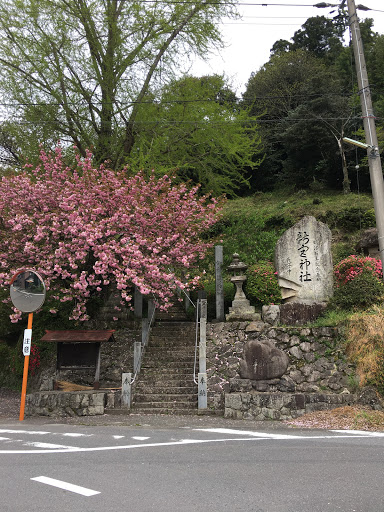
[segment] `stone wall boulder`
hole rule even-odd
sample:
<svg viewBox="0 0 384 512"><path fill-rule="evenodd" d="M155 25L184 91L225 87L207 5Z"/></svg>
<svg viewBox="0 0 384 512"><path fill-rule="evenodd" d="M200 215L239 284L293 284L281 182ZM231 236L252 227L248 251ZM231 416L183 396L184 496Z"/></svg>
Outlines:
<svg viewBox="0 0 384 512"><path fill-rule="evenodd" d="M287 370L289 363L289 358L287 354L276 347L273 341L269 340L257 341L259 340L249 340L244 347L244 359L240 361L240 374L241 378L253 380L266 380L281 377Z"/></svg>

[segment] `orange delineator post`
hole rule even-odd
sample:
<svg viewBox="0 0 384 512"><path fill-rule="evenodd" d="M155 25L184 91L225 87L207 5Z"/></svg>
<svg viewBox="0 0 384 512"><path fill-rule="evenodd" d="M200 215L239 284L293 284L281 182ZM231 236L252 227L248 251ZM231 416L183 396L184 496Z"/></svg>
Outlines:
<svg viewBox="0 0 384 512"><path fill-rule="evenodd" d="M22 421L24 420L25 403L26 397L27 385L29 365L29 355L25 356L24 363L23 377L22 386L21 400L19 420ZM28 319L28 323L27 327L28 329L32 329L33 316L33 313L29 313Z"/></svg>

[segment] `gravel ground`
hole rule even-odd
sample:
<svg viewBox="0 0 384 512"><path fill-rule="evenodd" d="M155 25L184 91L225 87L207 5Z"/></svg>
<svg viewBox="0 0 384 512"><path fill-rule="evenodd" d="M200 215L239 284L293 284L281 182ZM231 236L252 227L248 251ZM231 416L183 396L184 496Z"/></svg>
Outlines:
<svg viewBox="0 0 384 512"><path fill-rule="evenodd" d="M0 419L8 419L19 417L20 402L20 398L21 394L19 391L9 390L4 388L0 388Z"/></svg>
<svg viewBox="0 0 384 512"><path fill-rule="evenodd" d="M114 425L139 426L159 428L178 427L195 425L207 427L211 426L231 428L267 429L271 430L284 428L289 429L299 428L304 429L349 429L379 431L384 431L384 412L376 411L363 407L353 407L347 406L327 411L322 411L305 415L293 420L283 422L275 421L261 422L250 420L236 420L226 419L221 416L209 415L188 415L184 416L132 414L127 415L113 414L107 414L100 416L77 417L73 418L24 417L25 424L57 423L79 425ZM0 387L0 423L7 423L19 420L20 400L20 392L6 389Z"/></svg>

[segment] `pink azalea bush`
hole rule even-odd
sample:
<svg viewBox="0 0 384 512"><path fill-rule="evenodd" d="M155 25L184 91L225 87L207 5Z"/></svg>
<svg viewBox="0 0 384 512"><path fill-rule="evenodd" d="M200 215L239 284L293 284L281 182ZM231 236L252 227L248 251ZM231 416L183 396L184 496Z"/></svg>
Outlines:
<svg viewBox="0 0 384 512"><path fill-rule="evenodd" d="M328 305L330 309L353 310L370 307L375 304L382 303L384 296L384 285L382 279L382 265L380 261L370 257L351 255L343 260L334 267L335 285L334 294Z"/></svg>
<svg viewBox="0 0 384 512"><path fill-rule="evenodd" d="M339 262L334 268L335 284L336 288L342 286L351 281L364 272L368 272L374 274L380 281L383 278L381 261L374 258L354 255L351 255Z"/></svg>
<svg viewBox="0 0 384 512"><path fill-rule="evenodd" d="M87 306L90 297L98 294L112 282L121 296L121 305L130 305L132 285L136 285L143 294L153 294L162 308L169 304L177 287L186 288L196 286L198 279L187 273L199 258L203 258L210 244L201 240L200 235L216 222L221 209L218 201L213 198L198 195L198 187L189 188L184 184L174 184L171 177L165 176L159 179L152 173L147 180L143 173L128 178L126 170L115 172L103 166L93 168L90 152L85 159L78 158L74 169L65 165L61 147L53 153L41 152L39 165L35 168L27 165L23 173L12 176L3 177L0 183L0 287L7 287L12 276L20 269L32 268L42 275L52 300L51 313L56 314L58 303L73 302L71 319L83 321L88 319ZM21 313L15 310L11 321L18 321ZM180 269L187 269L185 275L186 282L180 278Z"/></svg>

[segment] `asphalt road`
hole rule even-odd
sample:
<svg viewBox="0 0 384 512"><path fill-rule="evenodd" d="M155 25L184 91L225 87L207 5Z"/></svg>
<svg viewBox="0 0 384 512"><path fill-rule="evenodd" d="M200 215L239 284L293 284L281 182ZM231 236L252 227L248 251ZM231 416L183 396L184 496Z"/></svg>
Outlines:
<svg viewBox="0 0 384 512"><path fill-rule="evenodd" d="M77 425L37 422L0 422L0 512L49 512L56 510L63 512L103 512L107 511L170 512L230 511L271 512L384 512L383 485L384 453L384 433L347 431L299 430L254 423L228 423L201 418L165 425L137 424Z"/></svg>

